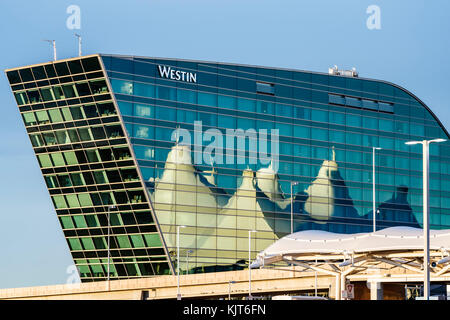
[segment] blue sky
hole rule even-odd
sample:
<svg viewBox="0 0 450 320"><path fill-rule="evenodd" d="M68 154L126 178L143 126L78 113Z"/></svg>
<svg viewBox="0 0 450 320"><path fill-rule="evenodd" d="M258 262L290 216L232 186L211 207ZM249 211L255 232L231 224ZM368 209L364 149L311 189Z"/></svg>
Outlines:
<svg viewBox="0 0 450 320"><path fill-rule="evenodd" d="M17 0L13 1L0 1L0 32L1 38L0 69L50 61L52 57L51 47L41 39L57 39L58 58L69 58L77 55L76 31L83 36L83 54L104 53L195 59L290 68L323 72L335 64L342 68L356 67L361 77L387 80L400 85L413 92L433 110L449 130L450 124L448 96L450 71L449 18L450 4L448 0L421 1L343 0L289 1L243 0L191 0L63 1L38 0L32 1ZM2 112L0 120L0 178L0 288L55 284L65 283L70 275L65 271L73 263L18 111L4 74L0 74L0 97ZM66 27L67 7L73 4L81 8L81 30L70 30ZM381 10L381 30L370 30L365 26L369 15L365 12L369 5L378 5Z"/></svg>

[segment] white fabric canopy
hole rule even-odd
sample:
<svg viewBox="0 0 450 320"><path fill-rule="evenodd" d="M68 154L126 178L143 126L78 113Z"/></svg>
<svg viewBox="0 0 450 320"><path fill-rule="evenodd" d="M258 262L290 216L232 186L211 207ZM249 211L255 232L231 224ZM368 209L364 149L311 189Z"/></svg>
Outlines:
<svg viewBox="0 0 450 320"><path fill-rule="evenodd" d="M261 252L259 254L256 261L252 265L252 269L262 265L279 260L285 255L291 255L336 254L340 255L345 254L353 254L386 251L400 251L423 250L424 246L423 229L407 227L393 227L370 233L341 234L315 230L302 231L291 234L280 239ZM450 251L450 230L430 230L430 250L446 250ZM277 255L280 259L276 259Z"/></svg>

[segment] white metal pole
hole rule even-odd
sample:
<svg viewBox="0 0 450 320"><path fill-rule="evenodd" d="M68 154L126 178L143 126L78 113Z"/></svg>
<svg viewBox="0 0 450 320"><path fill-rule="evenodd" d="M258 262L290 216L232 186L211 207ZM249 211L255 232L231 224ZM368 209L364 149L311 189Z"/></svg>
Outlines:
<svg viewBox="0 0 450 320"><path fill-rule="evenodd" d="M54 40L52 40L53 51L54 55L54 61L58 60L57 59L56 46L56 41Z"/></svg>
<svg viewBox="0 0 450 320"><path fill-rule="evenodd" d="M248 236L249 240L248 244L249 250L248 254L249 252L249 300L251 300L251 231L249 231Z"/></svg>
<svg viewBox="0 0 450 320"><path fill-rule="evenodd" d="M81 35L75 33L75 35L78 39L78 56L82 56L82 40Z"/></svg>
<svg viewBox="0 0 450 320"><path fill-rule="evenodd" d="M430 291L430 281L429 258L429 141L425 140L422 142L423 148L423 219L424 241L424 299L429 301Z"/></svg>
<svg viewBox="0 0 450 320"><path fill-rule="evenodd" d="M412 141L406 142L407 145L411 145L422 144L423 152L423 218L424 252L424 260L423 264L424 274L424 299L429 301L430 291L430 281L429 258L429 216L429 144L435 142L443 142L447 140L440 138L438 139L418 141Z"/></svg>
<svg viewBox="0 0 450 320"><path fill-rule="evenodd" d="M249 230L248 237L248 241L249 253L248 251L249 257L249 263L248 267L249 271L249 300L252 300L251 287L251 233L253 232L257 232L254 230Z"/></svg>
<svg viewBox="0 0 450 320"><path fill-rule="evenodd" d="M176 240L177 244L177 300L181 300L180 287L179 269L179 246L180 246L179 242L179 238L180 226L177 226L177 236Z"/></svg>
<svg viewBox="0 0 450 320"><path fill-rule="evenodd" d="M317 271L315 271L315 295L317 298ZM317 266L317 258L315 262L316 264Z"/></svg>
<svg viewBox="0 0 450 320"><path fill-rule="evenodd" d="M381 150L381 148L377 147L372 147L373 150L372 155L372 183L373 191L372 189L373 195L372 193L373 199L373 232L377 231L376 230L376 183L375 160L375 154L376 150Z"/></svg>
<svg viewBox="0 0 450 320"><path fill-rule="evenodd" d="M292 234L294 231L294 227L293 210L293 204L294 206L293 199L293 186L297 185L298 183L299 182L295 182L291 181L290 184L291 203L291 228L290 233Z"/></svg>
<svg viewBox="0 0 450 320"><path fill-rule="evenodd" d="M108 230L107 233L107 249L108 247L107 254L107 260L108 258L107 265L107 282L108 292L110 289L110 209L112 209L116 207L114 206L108 206L107 213Z"/></svg>

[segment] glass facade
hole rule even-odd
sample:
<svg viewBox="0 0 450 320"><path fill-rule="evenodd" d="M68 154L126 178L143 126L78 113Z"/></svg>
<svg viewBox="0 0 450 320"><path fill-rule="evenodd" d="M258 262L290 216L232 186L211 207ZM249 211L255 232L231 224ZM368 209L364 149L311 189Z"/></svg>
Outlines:
<svg viewBox="0 0 450 320"><path fill-rule="evenodd" d="M448 133L428 108L412 94L395 85L380 81L300 71L206 62L107 55L99 55L22 68L7 70L9 80L74 259L84 282L105 279L107 260L108 207L111 215L112 278L125 278L167 274L174 271L178 256L182 273L191 273L243 269L248 263L248 239L250 230L252 256L289 232L312 229L343 233L368 232L372 230L372 147L381 147L375 157L377 228L400 225L422 227L422 148L405 145L405 141L441 138L448 139ZM430 146L430 224L433 229L450 228L450 145L442 143ZM177 229L180 249L177 253Z"/></svg>

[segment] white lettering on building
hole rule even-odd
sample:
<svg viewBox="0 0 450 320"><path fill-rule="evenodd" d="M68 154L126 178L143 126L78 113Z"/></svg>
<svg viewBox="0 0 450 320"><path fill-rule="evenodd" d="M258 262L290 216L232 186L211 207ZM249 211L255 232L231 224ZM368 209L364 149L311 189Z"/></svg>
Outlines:
<svg viewBox="0 0 450 320"><path fill-rule="evenodd" d="M158 65L158 69L160 77L169 79L174 80L188 82L193 83L197 83L197 74L192 72L189 72L178 70L168 66L164 66Z"/></svg>

